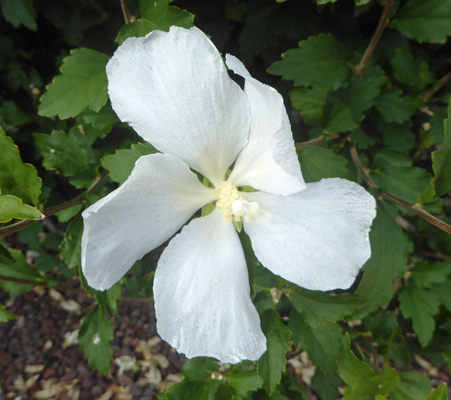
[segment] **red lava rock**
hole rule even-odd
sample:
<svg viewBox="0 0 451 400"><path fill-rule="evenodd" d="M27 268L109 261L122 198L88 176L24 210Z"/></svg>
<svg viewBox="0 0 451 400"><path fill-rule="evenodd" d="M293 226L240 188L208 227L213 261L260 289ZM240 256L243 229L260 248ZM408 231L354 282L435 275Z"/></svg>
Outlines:
<svg viewBox="0 0 451 400"><path fill-rule="evenodd" d="M42 375L42 379L46 380L56 376L56 370L53 368L46 368L43 373Z"/></svg>

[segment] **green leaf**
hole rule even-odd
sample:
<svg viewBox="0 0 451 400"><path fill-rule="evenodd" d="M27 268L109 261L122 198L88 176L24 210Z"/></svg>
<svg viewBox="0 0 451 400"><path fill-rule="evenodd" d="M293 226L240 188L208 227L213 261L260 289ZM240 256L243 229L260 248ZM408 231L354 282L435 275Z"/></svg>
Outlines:
<svg viewBox="0 0 451 400"><path fill-rule="evenodd" d="M116 150L115 154L107 155L103 158L101 163L104 168L109 171L109 175L112 180L120 184L124 183L131 173L134 167L136 162L141 156L156 153L156 149L148 143L139 143L131 146L131 149L126 149Z"/></svg>
<svg viewBox="0 0 451 400"><path fill-rule="evenodd" d="M412 166L412 159L405 153L388 150L384 150L376 154L370 173L375 182L383 189L392 194L399 197L404 200L413 203L417 201L428 186L431 179L429 175L424 169Z"/></svg>
<svg viewBox="0 0 451 400"><path fill-rule="evenodd" d="M371 257L366 263L363 268L364 274L355 293L367 301L368 305L357 312L357 319L367 315L374 310L390 301L393 295L393 284L395 279L403 274L406 268L408 255L411 250L411 244L406 238L397 222L384 211L378 210L377 216L373 222L370 234L370 240L372 251Z"/></svg>
<svg viewBox="0 0 451 400"><path fill-rule="evenodd" d="M423 90L426 86L434 81L434 78L430 71L426 62L419 59L415 59L407 48L403 47L396 50L393 54L393 56L390 60L391 64L394 69L396 78L400 81L409 84L419 91Z"/></svg>
<svg viewBox="0 0 451 400"><path fill-rule="evenodd" d="M328 91L324 89L318 88L313 89L307 88L297 88L290 91L290 100L292 105L302 116L306 120L320 119L323 113L323 111L326 101Z"/></svg>
<svg viewBox="0 0 451 400"><path fill-rule="evenodd" d="M446 383L442 383L442 384L438 386L435 390L430 393L427 399L428 400L449 400L448 392L448 388Z"/></svg>
<svg viewBox="0 0 451 400"><path fill-rule="evenodd" d="M106 65L109 59L107 55L94 50L83 48L79 48L71 51L70 55L64 58L61 70L61 74L55 77L53 81L47 87L47 92L40 98L39 114L46 117L58 116L62 119L73 117L79 114L87 107L94 111L99 111L106 102L108 98L107 87L107 78L105 70Z"/></svg>
<svg viewBox="0 0 451 400"><path fill-rule="evenodd" d="M423 374L417 371L409 371L401 374L401 381L395 389L391 393L391 400L421 400L427 397L431 389L432 385L430 380Z"/></svg>
<svg viewBox="0 0 451 400"><path fill-rule="evenodd" d="M448 111L448 118L445 120L444 125L445 132L443 148L432 153L432 157L434 176L432 183L434 186L438 196L442 196L451 190L451 99Z"/></svg>
<svg viewBox="0 0 451 400"><path fill-rule="evenodd" d="M338 324L329 322L324 322L314 325L309 325L305 323L302 315L295 311L291 312L289 327L293 333L293 341L297 347L306 351L314 364L327 374L334 374L337 368L337 363L340 357L341 345L341 329Z"/></svg>
<svg viewBox="0 0 451 400"><path fill-rule="evenodd" d="M13 320L17 319L17 316L13 314L8 312L5 307L1 304L0 305L0 323L2 322L6 322L9 320Z"/></svg>
<svg viewBox="0 0 451 400"><path fill-rule="evenodd" d="M384 143L388 149L393 150L399 151L406 152L410 151L414 146L415 142L415 137L409 124L405 124L389 123L380 118L377 122L377 127L379 132L382 133Z"/></svg>
<svg viewBox="0 0 451 400"><path fill-rule="evenodd" d="M44 159L43 161L43 165L46 169L55 170L64 176L71 177L84 171L89 168L89 162L86 150L81 146L76 137L61 131L52 131L50 135L41 133L36 133L33 135L37 145Z"/></svg>
<svg viewBox="0 0 451 400"><path fill-rule="evenodd" d="M286 364L285 354L291 347L289 343L290 331L286 325L284 325L279 314L276 310L266 310L261 317L261 323L262 329L267 339L267 350L259 360L258 363L258 370L259 374L263 380L266 389L269 394L273 393L282 376L282 372L285 370Z"/></svg>
<svg viewBox="0 0 451 400"><path fill-rule="evenodd" d="M103 310L99 307L97 307L86 316L80 329L78 337L79 339L79 347L87 357L89 366L107 377L113 354L110 342L114 336L114 327L110 321L105 318Z"/></svg>
<svg viewBox="0 0 451 400"><path fill-rule="evenodd" d="M422 288L431 288L432 285L438 283L444 283L447 277L451 272L451 262L433 262L424 261L417 263L412 271L411 277L417 287Z"/></svg>
<svg viewBox="0 0 451 400"><path fill-rule="evenodd" d="M235 369L232 373L224 375L226 381L235 395L240 398L246 398L249 392L253 392L260 388L263 384L263 380L258 376L257 369L245 370L239 369Z"/></svg>
<svg viewBox="0 0 451 400"><path fill-rule="evenodd" d="M1 104L0 109L0 125L2 125L4 129L14 128L17 125L23 124L31 120L30 119L29 115L23 110L17 106L14 102L10 101L6 101Z"/></svg>
<svg viewBox="0 0 451 400"><path fill-rule="evenodd" d="M418 288L411 286L407 286L399 293L400 308L404 317L412 320L414 330L422 347L425 347L432 339L435 328L435 321L433 317L438 313L440 304L439 301L432 291Z"/></svg>
<svg viewBox="0 0 451 400"><path fill-rule="evenodd" d="M194 20L194 15L177 7L168 5L173 1L171 0L157 0L151 1L145 0L141 0L140 3L141 18L134 22L122 26L115 40L121 45L128 37L140 37L145 36L149 33L154 30L169 31L169 28L174 25L186 28L192 28Z"/></svg>
<svg viewBox="0 0 451 400"><path fill-rule="evenodd" d="M327 293L318 291L311 291L304 289L291 292L291 299L296 310L303 315L306 323L310 325L316 325L326 321L333 322L341 320L345 317L354 313L358 309L366 305L366 302L360 298L346 293L335 295L331 295Z"/></svg>
<svg viewBox="0 0 451 400"><path fill-rule="evenodd" d="M393 369L385 365L377 375L365 362L360 360L354 355L350 349L350 338L347 334L343 339L343 351L338 366L338 373L348 386L344 391L344 396L345 400L374 400L375 396L379 394L386 394L393 390L400 382L399 374Z"/></svg>
<svg viewBox="0 0 451 400"><path fill-rule="evenodd" d="M289 50L282 55L282 60L276 62L268 68L268 72L272 74L281 76L285 80L294 80L295 85L300 86L313 86L322 88L335 90L340 87L343 86L350 72L348 64L348 52L344 46L330 34L320 34L299 42L299 48Z"/></svg>
<svg viewBox="0 0 451 400"><path fill-rule="evenodd" d="M0 126L0 187L3 195L10 194L19 197L28 203L37 204L41 192L42 182L37 173L35 167L30 164L24 164L20 156L19 151L12 139L7 136Z"/></svg>
<svg viewBox="0 0 451 400"><path fill-rule="evenodd" d="M400 8L392 22L392 26L399 30L402 34L421 43L424 42L444 42L451 33L451 0L411 0Z"/></svg>
<svg viewBox="0 0 451 400"><path fill-rule="evenodd" d="M338 177L346 179L353 180L354 178L353 174L346 166L348 162L343 156L339 155L328 149L319 147L305 146L298 149L297 150L299 160L304 178L306 182L314 182L326 178Z"/></svg>
<svg viewBox="0 0 451 400"><path fill-rule="evenodd" d="M336 375L332 375L324 374L318 367L312 379L312 387L322 400L336 400L339 396L339 390L338 388L342 380Z"/></svg>
<svg viewBox="0 0 451 400"><path fill-rule="evenodd" d="M391 122L402 123L408 120L421 105L422 101L421 99L407 96L402 96L402 91L398 88L393 87L384 90L381 95L378 96L374 103L375 106L379 111L387 122Z"/></svg>
<svg viewBox="0 0 451 400"><path fill-rule="evenodd" d="M122 286L120 282L118 282L108 289L104 291L99 291L94 289L89 286L80 266L79 265L78 273L79 271L80 282L82 287L88 295L94 296L96 300L107 312L109 316L117 315L117 302L122 296Z"/></svg>
<svg viewBox="0 0 451 400"><path fill-rule="evenodd" d="M8 222L12 219L23 219L36 220L44 218L44 215L37 209L31 206L24 204L21 199L15 196L9 195L0 195L0 223Z"/></svg>
<svg viewBox="0 0 451 400"><path fill-rule="evenodd" d="M65 237L61 243L60 248L60 253L61 257L66 263L70 268L76 267L81 265L81 244L83 229L83 220L80 215L78 218L72 220L67 228L66 232Z"/></svg>
<svg viewBox="0 0 451 400"><path fill-rule="evenodd" d="M359 127L364 117L363 113L373 105L380 92L380 88L385 81L385 77L373 77L368 79L358 78L360 79L352 79L347 87L336 92L329 94L323 118L323 123L327 132L342 132L351 131Z"/></svg>
<svg viewBox="0 0 451 400"><path fill-rule="evenodd" d="M36 18L36 14L33 7L32 0L0 0L0 3L5 20L12 24L16 28L21 25L25 26L31 30L35 31L37 29Z"/></svg>

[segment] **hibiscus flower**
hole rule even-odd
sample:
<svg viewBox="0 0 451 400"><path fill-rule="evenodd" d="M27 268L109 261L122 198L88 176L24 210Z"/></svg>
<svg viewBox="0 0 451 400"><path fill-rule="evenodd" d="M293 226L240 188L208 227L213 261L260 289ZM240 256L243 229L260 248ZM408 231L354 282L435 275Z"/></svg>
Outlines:
<svg viewBox="0 0 451 400"><path fill-rule="evenodd" d="M233 364L244 359L256 360L266 351L266 340L261 330L259 316L251 300L247 268L243 251L234 223L241 223L261 264L274 273L302 287L313 290L346 289L352 284L360 268L370 256L369 229L375 214L375 200L360 186L344 179L325 179L315 183L304 184L283 99L276 90L252 78L241 62L233 56L226 56L227 66L245 79L244 91L229 76L222 58L212 43L200 30L172 27L169 32L155 31L143 38L128 38L117 50L107 65L108 87L113 108L122 121L129 123L141 137L162 153L141 157L123 185L84 211L84 229L82 241L82 267L89 285L98 290L105 290L121 279L137 260L172 237L202 207L214 201L214 210L206 216L192 219L171 241L160 257L155 275L153 290L159 336L188 357L210 356ZM194 171L208 179L211 185L204 185ZM255 191L244 191L242 187L252 187Z"/></svg>

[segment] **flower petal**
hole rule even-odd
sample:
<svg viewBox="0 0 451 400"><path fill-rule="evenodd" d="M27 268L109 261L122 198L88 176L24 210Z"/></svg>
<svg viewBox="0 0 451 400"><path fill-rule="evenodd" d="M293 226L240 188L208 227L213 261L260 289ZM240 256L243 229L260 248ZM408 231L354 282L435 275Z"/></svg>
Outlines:
<svg viewBox="0 0 451 400"><path fill-rule="evenodd" d="M284 197L261 193L246 193L247 200L259 202L261 214L251 223L244 222L244 228L251 240L255 254L262 264L274 273L302 287L313 290L347 289L354 281L360 268L370 256L371 252L368 236L372 220L375 216L375 200L364 188L352 182L343 179L333 178L307 184L306 189L298 193Z"/></svg>
<svg viewBox="0 0 451 400"><path fill-rule="evenodd" d="M249 101L251 120L249 142L239 155L236 161L230 180L237 186L247 185L274 194L288 195L303 190L305 186L295 148L290 125L282 97L275 89L258 81L251 76L242 63L235 56L227 55L226 60L228 66L236 73L245 78L245 92Z"/></svg>
<svg viewBox="0 0 451 400"><path fill-rule="evenodd" d="M201 184L195 175L184 162L170 155L156 154L141 157L137 162L130 176L124 184L83 212L84 228L82 239L82 264L83 272L90 286L99 290L106 290L119 280L137 260L172 236L198 209L215 198L212 191Z"/></svg>
<svg viewBox="0 0 451 400"><path fill-rule="evenodd" d="M257 311L251 301L247 269L241 244L231 222L224 219L216 208L212 213L207 216L193 220L171 242L160 258L154 280L154 294L158 332L161 337L189 358L197 356L212 356L223 362L236 363L244 359L257 360L266 349L266 340L261 330Z"/></svg>
<svg viewBox="0 0 451 400"><path fill-rule="evenodd" d="M184 161L192 168L206 176L215 184L224 179L224 174L246 143L249 131L249 106L245 95L238 85L230 79L223 62L217 50L208 38L197 28L187 29L172 26L169 32L154 31L144 38L128 38L117 50L107 66L109 95L114 109L122 121L128 122L136 132L162 152L174 155Z"/></svg>

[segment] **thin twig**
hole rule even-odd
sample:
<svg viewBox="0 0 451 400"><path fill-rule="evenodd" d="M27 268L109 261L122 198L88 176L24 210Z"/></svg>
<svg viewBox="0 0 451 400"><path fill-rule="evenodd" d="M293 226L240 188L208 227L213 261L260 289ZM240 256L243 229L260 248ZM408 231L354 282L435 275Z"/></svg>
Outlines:
<svg viewBox="0 0 451 400"><path fill-rule="evenodd" d="M450 234L451 234L451 226L422 209L420 204L412 204L393 195L387 192L382 190L380 193L381 197L405 208L411 211L423 219L427 221L438 228ZM368 174L367 169L363 165L359 157L355 143L351 148L351 156L354 163L361 175L365 182L371 187L378 189L380 189L379 187Z"/></svg>
<svg viewBox="0 0 451 400"><path fill-rule="evenodd" d="M131 21L131 15L127 5L126 0L120 0L121 5L124 18L126 24L129 24Z"/></svg>
<svg viewBox="0 0 451 400"><path fill-rule="evenodd" d="M451 71L443 77L437 82L433 83L435 84L421 96L421 99L426 102L438 91L447 83L451 80Z"/></svg>
<svg viewBox="0 0 451 400"><path fill-rule="evenodd" d="M328 134L323 134L317 138L302 142L297 143L295 144L296 148L299 148L307 146L314 146L321 143L326 142L327 138L334 139L338 138L340 135L336 133L326 133Z"/></svg>
<svg viewBox="0 0 451 400"><path fill-rule="evenodd" d="M394 4L394 0L387 0L377 27L369 44L361 60L359 65L355 69L356 76L361 77L378 43L383 32L387 26L389 21L390 12Z"/></svg>
<svg viewBox="0 0 451 400"><path fill-rule="evenodd" d="M83 203L85 200L84 196L81 194L67 201L57 205L49 207L43 210L44 218L40 220L26 220L20 221L4 227L0 228L0 238L2 238L13 233L23 229L38 221L41 221L46 218L56 213L76 205ZM95 193L99 188L108 175L108 171L104 171L95 181L91 186L85 193Z"/></svg>

